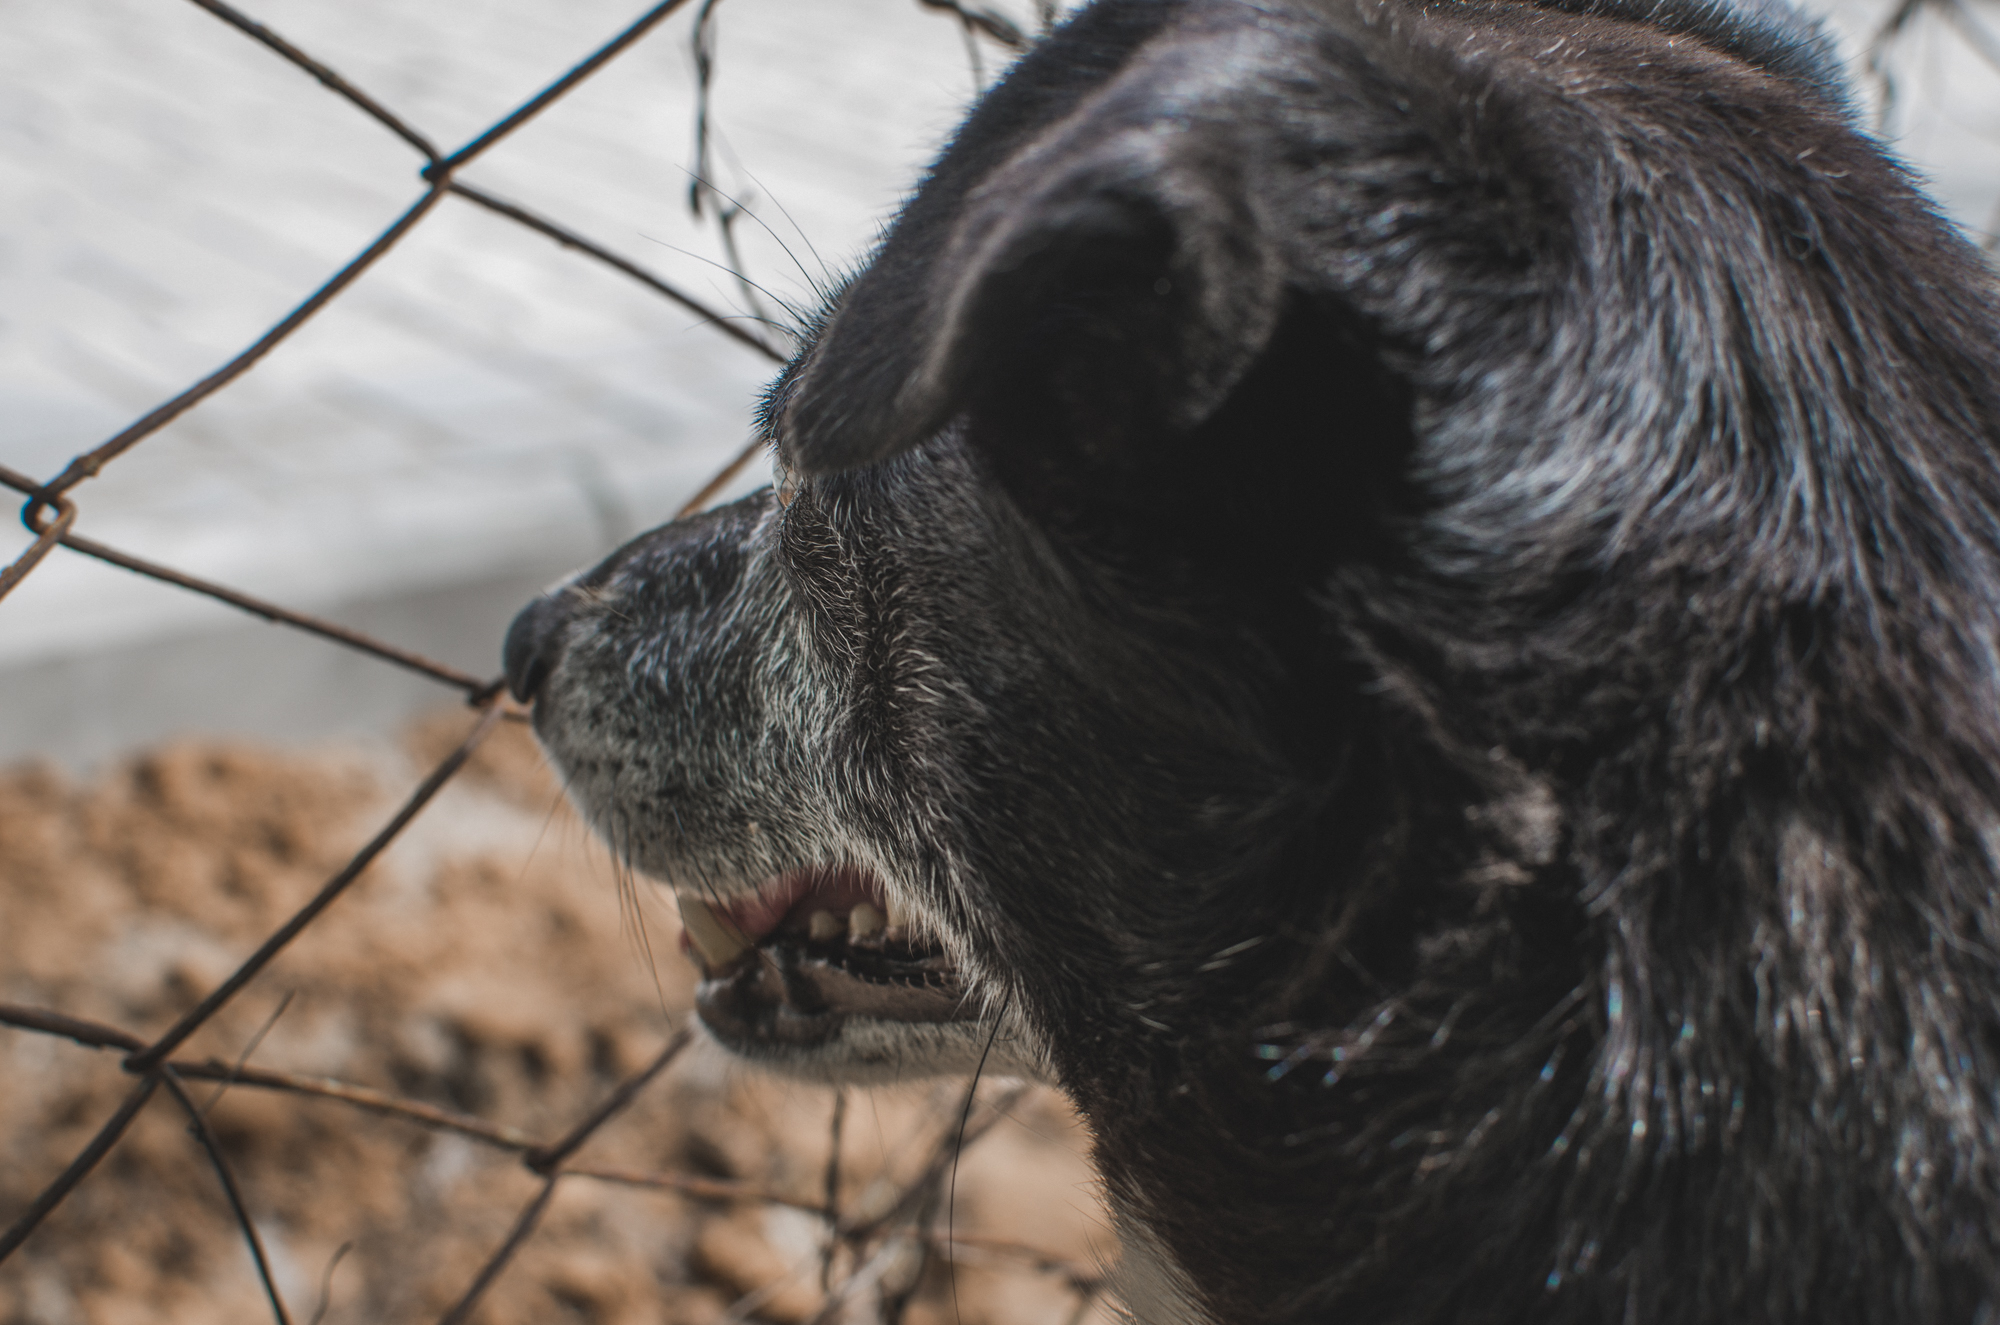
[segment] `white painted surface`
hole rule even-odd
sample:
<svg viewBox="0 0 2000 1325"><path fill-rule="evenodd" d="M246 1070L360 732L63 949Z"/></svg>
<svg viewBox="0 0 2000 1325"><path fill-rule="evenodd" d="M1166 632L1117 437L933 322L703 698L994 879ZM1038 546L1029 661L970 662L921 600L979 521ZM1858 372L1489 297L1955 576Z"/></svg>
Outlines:
<svg viewBox="0 0 2000 1325"><path fill-rule="evenodd" d="M83 533L305 608L424 588L506 570L583 560L667 513L745 438L750 406L771 365L632 281L455 198L267 362L77 490ZM290 308L420 194L414 152L291 67L191 5L170 0L101 0L71 5L0 2L0 205L8 218L0 280L0 464L43 476L232 355ZM716 117L724 136L723 173L779 235L744 234L752 272L784 300L810 301L810 281L855 260L972 88L957 27L900 0L732 0L720 9ZM469 170L467 180L536 209L657 270L717 307L742 309L711 227L691 219L685 201L693 100L688 14L679 15ZM269 0L252 11L450 148L482 129L625 23L641 6L604 0ZM62 655L218 620L201 602L62 554L4 605L0 665Z"/></svg>
<svg viewBox="0 0 2000 1325"><path fill-rule="evenodd" d="M770 365L624 277L460 200L448 200L385 261L259 367L79 488L80 533L300 608L376 623L475 671L492 670L508 602L660 520L746 438L751 407ZM0 0L0 463L42 477L229 358L349 258L421 192L407 146L256 44L181 0ZM814 283L853 264L958 116L974 87L958 26L908 0L727 0L718 11L718 175L765 223L741 228L750 270L778 302L811 303ZM0 607L0 760L39 750L74 761L188 728L298 735L395 716L431 693L388 677L371 691L372 663L307 664L318 644L253 645L265 628L197 597L59 551ZM745 311L711 225L690 218L685 199L694 107L689 7L475 166L466 177L639 260L716 306ZM640 0L262 0L249 10L451 148L485 127L640 12ZM1892 62L1903 94L1888 129L1961 220L1982 228L2000 201L2000 78L1937 18L1921 17ZM1880 21L1884 0L1840 0L1839 22L1856 39ZM26 536L2 522L0 557L11 558ZM1001 5L1026 22L1031 3Z"/></svg>

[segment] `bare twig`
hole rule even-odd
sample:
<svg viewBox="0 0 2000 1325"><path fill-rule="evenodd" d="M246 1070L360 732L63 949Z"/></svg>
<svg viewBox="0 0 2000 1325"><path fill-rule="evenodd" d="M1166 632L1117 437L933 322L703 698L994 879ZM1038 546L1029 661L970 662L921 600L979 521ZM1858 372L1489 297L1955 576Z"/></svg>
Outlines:
<svg viewBox="0 0 2000 1325"><path fill-rule="evenodd" d="M263 24L251 19L220 0L191 0L195 4L274 51L312 76L324 86L351 103L405 141L432 162L441 160L439 151L428 138L328 67L290 43Z"/></svg>
<svg viewBox="0 0 2000 1325"><path fill-rule="evenodd" d="M1964 0L1930 0L1959 33L1968 46L1990 66L2000 71L2000 39L1975 16Z"/></svg>
<svg viewBox="0 0 2000 1325"><path fill-rule="evenodd" d="M32 1204L0 1236L0 1262L4 1262L88 1174L121 1137L158 1087L160 1079L158 1073L150 1073L138 1082L119 1108L55 1180L45 1187Z"/></svg>
<svg viewBox="0 0 2000 1325"><path fill-rule="evenodd" d="M172 1059L167 1063L183 1080L203 1080L334 1100L377 1114L395 1117L432 1129L453 1132L512 1152L532 1151L543 1143L523 1132L470 1115L339 1080L252 1067L210 1059L202 1060ZM89 1047L137 1052L145 1048L145 1040L122 1029L48 1010L0 1003L0 1023L21 1029L70 1039Z"/></svg>
<svg viewBox="0 0 2000 1325"><path fill-rule="evenodd" d="M67 548L130 571L207 596L274 623L286 625L349 647L464 691L475 703L498 693L503 681L478 677L330 621L274 604L246 593L139 558L84 537L65 533L57 541Z"/></svg>
<svg viewBox="0 0 2000 1325"><path fill-rule="evenodd" d="M906 1185L901 1196L879 1215L843 1224L840 1235L851 1238L869 1236L906 1219L930 1196L936 1184L941 1181L960 1152L976 1142L1003 1119L1027 1092L1027 1086L1014 1086L988 1104L986 1117L963 1127L947 1127L934 1145L931 1154L915 1179Z"/></svg>
<svg viewBox="0 0 2000 1325"><path fill-rule="evenodd" d="M391 820L359 853L213 992L149 1047L127 1059L127 1070L141 1073L160 1063L249 982L360 875L461 767L490 733L501 712L497 705L488 705L467 736L418 787Z"/></svg>
<svg viewBox="0 0 2000 1325"><path fill-rule="evenodd" d="M332 1255L322 1273L318 1300L308 1325L320 1325L330 1307L333 1275L342 1261L353 1249L356 1244L351 1240L341 1244Z"/></svg>
<svg viewBox="0 0 2000 1325"><path fill-rule="evenodd" d="M274 1009L248 1040L232 1065L230 1073L223 1079L215 1084L215 1088L200 1107L204 1116L211 1112L227 1091L238 1079L256 1050L293 1002L297 990L288 990Z"/></svg>
<svg viewBox="0 0 2000 1325"><path fill-rule="evenodd" d="M823 1306L811 1319L808 1325L832 1325L853 1298L877 1286L906 1253L917 1236L907 1230L900 1230L884 1239L871 1255L835 1289L829 1293Z"/></svg>
<svg viewBox="0 0 2000 1325"><path fill-rule="evenodd" d="M755 457L767 449L768 443L760 436L753 437L731 461L721 469L692 497L676 513L677 520L701 512L728 486Z"/></svg>
<svg viewBox="0 0 2000 1325"><path fill-rule="evenodd" d="M828 1238L821 1258L820 1285L822 1292L830 1291L834 1259L841 1242L834 1234L839 1224L839 1202L840 1166L845 1114L848 1100L846 1090L836 1088L829 1123L829 1152L824 1174L824 1212L828 1225Z"/></svg>
<svg viewBox="0 0 2000 1325"><path fill-rule="evenodd" d="M273 1280L264 1246L245 1205L239 1185L202 1110L189 1095L171 1067L164 1067L161 1073L164 1082L190 1120L190 1131L209 1158L252 1256L258 1276L279 1325L291 1325L289 1314Z"/></svg>
<svg viewBox="0 0 2000 1325"><path fill-rule="evenodd" d="M615 269L697 314L709 325L777 363L785 363L786 356L761 338L743 328L738 320L714 309L640 266L547 219L477 188L455 181L449 186L452 192L547 236L566 248L573 248Z"/></svg>
<svg viewBox="0 0 2000 1325"><path fill-rule="evenodd" d="M185 1079L226 1081L231 1085L278 1091L337 1101L379 1115L397 1118L433 1130L451 1132L507 1151L526 1152L540 1144L537 1139L514 1128L417 1100L392 1095L372 1088L333 1079L247 1067L239 1069L213 1059L197 1062L175 1059L168 1064Z"/></svg>
<svg viewBox="0 0 2000 1325"><path fill-rule="evenodd" d="M1888 64L1889 50L1908 25L1930 0L1899 0L1897 6L1877 29L1866 47L1866 66L1878 85L1879 95L1876 120L1878 130L1887 125L1898 98L1898 89Z"/></svg>
<svg viewBox="0 0 2000 1325"><path fill-rule="evenodd" d="M619 1185L670 1191L703 1200L723 1202L749 1202L785 1206L818 1215L825 1213L819 1204L745 1182L669 1172L655 1172L584 1166L567 1166L562 1171L565 1177L585 1178Z"/></svg>
<svg viewBox="0 0 2000 1325"><path fill-rule="evenodd" d="M514 1255L532 1234L551 1201L562 1173L548 1174L537 1196L523 1209L507 1238L488 1260L461 1298L441 1317L439 1325L463 1325L480 1298L504 1270Z"/></svg>
<svg viewBox="0 0 2000 1325"><path fill-rule="evenodd" d="M443 185L433 185L386 230L286 316L245 349L213 372L144 415L99 446L74 458L44 489L57 495L100 472L104 465L242 375L313 316L400 241L445 195Z"/></svg>
<svg viewBox="0 0 2000 1325"><path fill-rule="evenodd" d="M1028 48L1029 41L1016 24L998 11L964 4L961 0L916 0L921 6L951 13L969 30L974 30L1010 50L1020 51Z"/></svg>
<svg viewBox="0 0 2000 1325"><path fill-rule="evenodd" d="M531 1171L544 1175L552 1173L601 1126L629 1106L641 1091L683 1051L693 1038L692 1028L684 1027L675 1033L647 1067L622 1083L603 1101L580 1121L560 1140L546 1147L540 1147L524 1155L524 1161Z"/></svg>
<svg viewBox="0 0 2000 1325"><path fill-rule="evenodd" d="M439 166L425 168L426 178L441 177L475 159L527 123L610 60L623 51L684 4L687 0L662 0L535 96L453 153Z"/></svg>
<svg viewBox="0 0 2000 1325"><path fill-rule="evenodd" d="M721 0L703 0L693 25L689 43L696 81L695 97L693 158L689 173L688 206L696 219L702 216L707 198L717 195L712 184L713 173L709 156L712 127L711 105L715 47L714 14Z"/></svg>
<svg viewBox="0 0 2000 1325"><path fill-rule="evenodd" d="M0 1002L0 1023L31 1031L63 1037L92 1048L118 1048L130 1051L142 1050L145 1042L140 1038L118 1028L51 1010Z"/></svg>

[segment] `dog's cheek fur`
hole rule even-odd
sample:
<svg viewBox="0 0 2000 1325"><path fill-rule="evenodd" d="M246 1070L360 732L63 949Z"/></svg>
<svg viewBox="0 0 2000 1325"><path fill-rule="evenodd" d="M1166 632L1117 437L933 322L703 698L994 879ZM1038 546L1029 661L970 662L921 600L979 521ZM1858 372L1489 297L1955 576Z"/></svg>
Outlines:
<svg viewBox="0 0 2000 1325"><path fill-rule="evenodd" d="M780 513L767 491L725 509L642 536L568 590L575 602L558 662L535 707L536 730L572 797L624 862L665 884L692 889L764 876L805 863L852 859L838 788L821 777L814 739L834 725L832 687L791 603L787 578L772 556L770 531Z"/></svg>
<svg viewBox="0 0 2000 1325"><path fill-rule="evenodd" d="M1345 777L1288 779L1278 720L1238 688L1121 655L1100 622L1077 636L1040 589L1007 628L1090 655L1028 663L995 634L980 522L913 510L910 487L980 488L959 471L892 486L859 507L967 535L942 558L977 590L898 580L937 620L939 675L973 693L926 724L956 779L917 798L957 825L968 927L1048 1029L1066 1080L1098 1125L1109 1186L1232 1316L1289 1315L1323 1304L1387 1318L1595 1319L1639 1303L1655 1318L1969 1310L1995 1269L1981 1198L1990 1107L1954 1079L1990 1080L1991 1000L1967 1004L1978 960L1929 935L1990 929L1992 526L1990 332L1948 310L1909 325L1941 270L1978 302L1989 281L1878 157L1789 90L1697 49L1656 76L1725 90L1721 108L1623 86L1649 39L1564 73L1486 66L1494 112L1468 135L1382 131L1352 171L1315 180L1298 206L1331 262L1318 270L1406 357L1423 444L1412 458L1428 504L1410 512L1406 556L1344 565L1324 585L1328 619L1374 672L1375 708L1346 733ZM1943 373L1929 400L1853 373L1886 342ZM1161 743L1218 712L1250 717L1236 741ZM1248 659L1197 630L1161 650L1171 658ZM1389 100L1379 64L1349 67L1357 110ZM1014 462L989 416L966 425L1002 468ZM1861 940L1872 925L1905 960L1898 974ZM1904 1263L1869 1249L1951 1246ZM1386 60L1449 62L1421 43ZM1766 144L1815 144L1816 167ZM1346 119L1348 150L1380 120ZM1092 675L1119 678L1116 694L1078 689Z"/></svg>

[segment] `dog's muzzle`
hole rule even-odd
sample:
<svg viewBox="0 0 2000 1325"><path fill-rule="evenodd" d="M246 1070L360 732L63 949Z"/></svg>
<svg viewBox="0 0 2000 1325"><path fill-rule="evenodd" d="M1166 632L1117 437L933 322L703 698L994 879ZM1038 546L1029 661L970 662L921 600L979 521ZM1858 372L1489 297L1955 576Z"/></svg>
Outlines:
<svg viewBox="0 0 2000 1325"><path fill-rule="evenodd" d="M683 924L680 947L703 973L695 1000L702 1019L723 1044L751 1058L787 1057L833 1047L855 1024L928 1025L979 1020L977 1008L942 945L895 901L874 873L856 866L800 866L756 882L738 877L699 887L681 879L676 891ZM515 617L504 640L503 665L510 692L523 703L539 700L537 719L558 697L549 688L594 585L607 577L606 566L535 598Z"/></svg>

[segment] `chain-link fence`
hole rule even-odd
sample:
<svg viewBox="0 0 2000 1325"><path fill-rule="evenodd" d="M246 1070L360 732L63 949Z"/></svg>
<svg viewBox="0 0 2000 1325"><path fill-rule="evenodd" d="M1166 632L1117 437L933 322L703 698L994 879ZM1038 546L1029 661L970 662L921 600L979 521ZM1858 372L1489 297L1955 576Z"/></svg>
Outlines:
<svg viewBox="0 0 2000 1325"><path fill-rule="evenodd" d="M27 497L22 517L34 540L0 575L0 597L15 589L59 548L192 592L422 676L462 696L476 718L373 836L259 944L164 1030L144 1034L53 1008L0 1004L0 1024L113 1056L130 1083L121 1100L66 1163L51 1156L50 1177L0 1233L0 1262L32 1246L47 1220L131 1134L137 1119L163 1101L180 1113L238 1229L273 1317L295 1320L300 1304L286 1300L240 1167L210 1116L220 1092L252 1090L323 1101L515 1155L535 1189L440 1318L467 1321L532 1237L565 1183L594 1182L676 1193L707 1202L763 1204L800 1210L821 1222L819 1289L810 1319L897 1318L918 1289L924 1262L1001 1256L1065 1284L1082 1313L1099 1294L1099 1271L1065 1253L952 1234L947 1209L959 1154L1010 1114L1022 1095L1016 1088L981 1099L970 1087L955 1092L927 1129L903 1140L914 1161L888 1194L877 1190L862 1208L842 1209L841 1132L847 1101L834 1097L823 1183L815 1199L701 1172L617 1169L580 1162L579 1151L683 1055L692 1033L683 1026L570 1124L538 1135L480 1114L375 1086L259 1067L251 1059L268 1021L232 1061L191 1054L186 1046L351 889L502 724L524 719L496 679L469 673L365 633L107 545L79 529L83 485L167 425L240 379L452 199L485 209L629 278L775 364L785 358L783 327L746 322L581 233L466 181L463 170L687 8L704 97L714 56L707 38L717 1L663 0L530 98L455 148L448 147L270 27L217 0L191 2L300 70L407 146L419 160L417 196L371 243L240 353L45 479L0 466L0 482ZM1008 50L1025 44L1021 28L999 12L938 0L921 1L961 23L974 61L981 41ZM788 1286L783 1277L747 1286L738 1275L729 1319L759 1318ZM696 169L692 203L715 218L734 257L732 228L741 211ZM683 514L704 508L755 455L754 444L727 461L682 507ZM151 1199L170 1205L189 1196L164 1180ZM703 162L709 127L703 115L696 159ZM36 1081L16 1079L6 1089L32 1093ZM746 277L741 290L755 308L758 294ZM329 1309L323 1290L313 1320Z"/></svg>
<svg viewBox="0 0 2000 1325"><path fill-rule="evenodd" d="M523 720L496 678L472 674L353 629L101 543L86 534L87 483L166 426L239 380L442 208L462 204L485 210L623 275L775 365L787 354L787 332L736 260L734 229L742 209L709 183L707 117L700 115L689 202L718 227L745 305L762 318L743 319L572 228L466 181L463 171L628 50L663 30L682 9L703 95L713 68L712 24L718 0L663 0L531 97L456 147L449 148L274 30L218 0L185 0L306 74L416 155L419 187L405 210L365 248L241 352L46 478L0 465L0 482L27 498L21 515L33 541L0 575L2 598L61 548L197 594L429 679L470 705L474 718L372 837L227 972L190 996L172 1025L144 1033L56 1008L0 1004L0 1021L15 1031L71 1043L115 1061L128 1084L74 1153L48 1156L48 1175L22 1210L1 1212L0 1263L53 1234L46 1221L129 1139L139 1118L163 1105L181 1116L245 1247L273 1317L296 1320L302 1303L287 1300L240 1163L210 1118L220 1092L263 1091L288 1101L318 1101L517 1157L533 1188L441 1313L444 1321L472 1320L568 1186L595 1183L671 1193L720 1206L743 1204L798 1210L816 1226L817 1287L804 1306L774 1307L789 1280L748 1283L739 1274L724 1319L900 1319L916 1299L927 1267L1009 1259L1062 1286L1078 1319L1099 1300L1103 1271L1075 1250L959 1235L952 1226L952 1186L961 1154L1022 1104L1021 1090L964 1087L936 1100L899 1138L907 1163L863 1203L844 1199L842 1131L849 1107L844 1095L832 1097L818 1192L783 1191L693 1168L646 1170L585 1162L580 1152L685 1055L691 1031L675 1029L568 1124L534 1132L424 1094L258 1066L252 1058L284 1001L231 1060L189 1051L190 1040L233 1005L310 926L339 924L336 905L503 725ZM1880 25L1868 55L1888 106L1908 94L1896 77L1898 46L1926 14L1941 20L1974 55L2000 66L2000 44L1965 0L1902 0ZM999 12L949 0L918 0L962 25L974 72L1026 41L1021 25ZM681 511L700 510L754 458L755 445L728 459ZM343 1248L323 1270L313 1321L328 1313L328 1287ZM151 1198L169 1206L190 1196L164 1180ZM577 1318L607 1319L579 1289ZM15 1094L36 1092L38 1081L18 1077L4 1086ZM1041 4L1028 18L1051 22L1054 7Z"/></svg>

